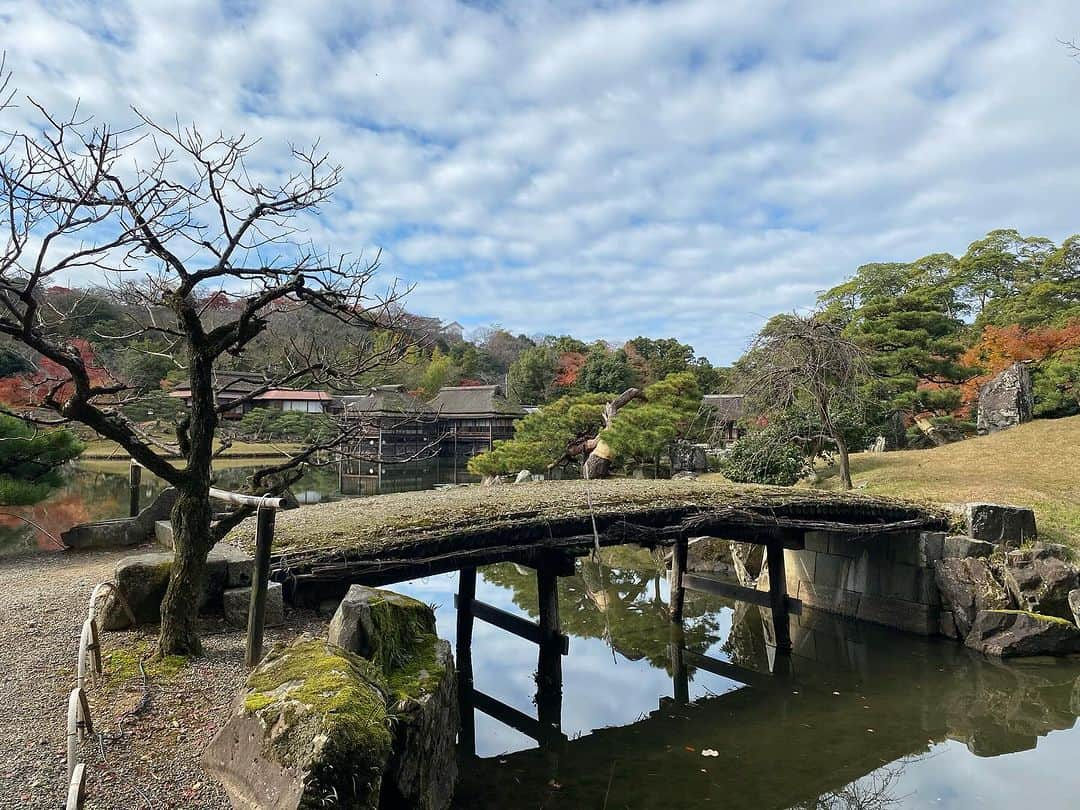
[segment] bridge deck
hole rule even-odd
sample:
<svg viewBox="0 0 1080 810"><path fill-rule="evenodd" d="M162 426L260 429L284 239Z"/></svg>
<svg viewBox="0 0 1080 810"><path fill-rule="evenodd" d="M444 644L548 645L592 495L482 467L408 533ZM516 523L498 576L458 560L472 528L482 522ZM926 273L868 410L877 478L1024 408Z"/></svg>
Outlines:
<svg viewBox="0 0 1080 810"><path fill-rule="evenodd" d="M636 542L647 545L667 544L682 536L709 535L759 542L784 542L798 548L804 532L816 530L861 535L944 527L949 519L940 509L920 504L876 497L809 490L733 485L706 480L659 481L618 479L602 481L554 481L491 487L470 486L437 491L392 494L304 507L278 514L273 547L273 567L279 578L286 573L297 580L349 581L383 585L415 576L507 559L528 559L530 554L553 549L568 554L584 554L594 543L593 520L602 545ZM252 518L231 532L228 541L252 550L256 524Z"/></svg>

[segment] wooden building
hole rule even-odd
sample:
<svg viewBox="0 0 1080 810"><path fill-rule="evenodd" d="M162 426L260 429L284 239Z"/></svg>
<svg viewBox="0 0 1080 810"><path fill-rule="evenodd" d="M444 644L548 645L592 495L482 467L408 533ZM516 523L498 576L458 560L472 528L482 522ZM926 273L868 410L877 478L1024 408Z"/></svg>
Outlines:
<svg viewBox="0 0 1080 810"><path fill-rule="evenodd" d="M506 399L498 385L443 387L428 406L437 414L438 432L442 437L442 453L456 457L469 456L491 449L494 441L512 438L514 423L525 415L525 410Z"/></svg>
<svg viewBox="0 0 1080 810"><path fill-rule="evenodd" d="M334 398L325 392L287 388L270 388L251 399L228 409L229 403L237 402L264 387L267 383L263 375L253 372L221 372L215 376L214 383L218 404L227 408L222 415L226 418L238 419L255 408L263 407L281 411L311 413L324 413L329 411ZM176 387L168 396L183 400L186 406L191 407L191 387L185 383Z"/></svg>
<svg viewBox="0 0 1080 810"><path fill-rule="evenodd" d="M706 432L708 444L714 448L726 448L744 435L745 431L739 424L745 415L745 394L714 394L703 396L703 409L707 427Z"/></svg>
<svg viewBox="0 0 1080 810"><path fill-rule="evenodd" d="M364 458L377 459L387 462L402 462L434 454L438 439L436 413L419 398L407 393L402 385L373 386L366 394L338 396L334 402L343 420L362 420L361 439L357 450ZM357 467L355 474L365 474L360 470L366 462L355 464L349 461L346 467Z"/></svg>

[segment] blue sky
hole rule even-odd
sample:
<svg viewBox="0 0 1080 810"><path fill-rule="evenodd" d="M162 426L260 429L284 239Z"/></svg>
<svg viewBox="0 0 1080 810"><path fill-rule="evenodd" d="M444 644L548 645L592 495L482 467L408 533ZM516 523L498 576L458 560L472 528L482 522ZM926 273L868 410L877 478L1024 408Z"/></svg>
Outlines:
<svg viewBox="0 0 1080 810"><path fill-rule="evenodd" d="M81 99L81 110L117 124L131 122L131 104L158 119L262 137L257 159L267 173L284 164L288 144L318 141L346 171L336 198L309 227L312 240L338 252L383 249L383 273L415 284L409 308L472 328L498 322L517 333L562 333L619 341L640 333L678 336L718 363L733 360L769 314L809 306L817 294L867 261L912 259L940 249L958 253L990 229L1007 226L1058 240L1075 231L1080 68L1058 41L1080 35L1080 10L1074 2L820 2L514 3L387 0L383 2L85 2L0 0L2 44L20 90L55 110ZM31 120L25 105L5 116L5 130Z"/></svg>

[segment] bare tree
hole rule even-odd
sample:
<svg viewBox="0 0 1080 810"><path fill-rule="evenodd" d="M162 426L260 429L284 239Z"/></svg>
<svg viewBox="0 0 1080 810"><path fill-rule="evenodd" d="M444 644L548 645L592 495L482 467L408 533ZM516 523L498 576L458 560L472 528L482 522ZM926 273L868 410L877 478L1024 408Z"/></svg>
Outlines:
<svg viewBox="0 0 1080 810"><path fill-rule="evenodd" d="M773 317L755 339L746 358L749 374L748 397L759 413L777 415L789 411L804 414L807 430L789 438L813 445L827 442L836 448L842 485L846 489L852 489L848 447L844 437L843 413L859 409L859 389L870 373L865 350L844 336L841 325L817 314L805 317L792 314Z"/></svg>
<svg viewBox="0 0 1080 810"><path fill-rule="evenodd" d="M63 371L46 381L35 418L43 423L79 422L120 445L133 459L178 490L172 516L176 555L163 605L158 654L198 654L197 607L208 551L249 512L240 508L213 522L209 496L219 423L226 411L243 407L271 388L298 383L348 390L373 369L402 358L410 340L396 329L402 293L393 286L381 294L371 292L378 261L337 259L302 242L302 228L339 183L342 171L315 150L292 149L289 170L272 178L249 169L245 162L256 142L246 137L206 137L195 128L161 127L142 115L132 129L114 129L74 115L60 120L29 99L42 121L42 132L7 132L0 143L0 222L5 232L0 258L0 332ZM130 325L125 334L98 337L154 336L165 347L161 352L185 371L190 387L190 407L167 439L148 434L120 410L136 393L122 380L100 378L62 329L79 305L60 308L51 303L48 288L76 273L91 275L121 302ZM283 337L274 366L261 369L264 381L239 399L219 402L216 370L225 359L235 363L281 312L311 310L338 325L336 342L301 333ZM282 462L261 470L248 480L251 493L279 493L300 477L303 467L321 453L353 440L361 424L342 422L333 432ZM223 295L234 303L226 311L206 303Z"/></svg>

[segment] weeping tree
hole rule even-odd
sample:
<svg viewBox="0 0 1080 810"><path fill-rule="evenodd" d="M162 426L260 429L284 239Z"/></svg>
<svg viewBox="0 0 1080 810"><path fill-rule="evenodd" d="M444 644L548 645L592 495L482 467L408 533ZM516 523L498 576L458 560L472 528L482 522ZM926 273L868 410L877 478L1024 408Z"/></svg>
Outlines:
<svg viewBox="0 0 1080 810"><path fill-rule="evenodd" d="M0 333L21 346L38 371L37 398L27 416L43 424L82 423L123 448L134 460L178 490L172 517L176 553L163 603L158 655L201 653L196 614L208 551L251 510L237 507L214 521L209 494L215 458L229 443L215 440L227 411L243 409L269 389L299 384L344 391L405 355L410 340L399 326L401 293L392 285L381 293L373 290L377 261L339 259L303 240L303 229L341 180L340 168L314 150L292 149L286 167L264 172L246 165L255 142L245 137L205 136L196 128L164 128L136 112L136 126L118 129L74 116L59 119L30 100L28 110L39 119L33 130L9 132L0 146ZM152 434L124 415L142 391L99 368L69 337L68 321L79 316L82 295L50 296L49 287L69 284L71 275L91 276L121 307L124 332L94 335L95 340L124 340L153 338L151 350L179 368L190 389L190 404L165 436ZM251 494L281 494L324 451L349 445L363 426L345 421L287 459L253 473L246 486ZM278 327L273 353L261 352L256 384L241 397L219 401L223 366L243 367L245 351ZM293 330L297 313L311 313L322 328Z"/></svg>
<svg viewBox="0 0 1080 810"><path fill-rule="evenodd" d="M860 391L870 372L866 351L844 335L841 324L821 314L806 316L787 314L773 317L756 337L743 361L749 394L750 410L768 418L783 430L782 441L797 442L810 449L809 455L816 455L823 444L832 446L836 452L842 486L851 490L848 434L861 408Z"/></svg>

